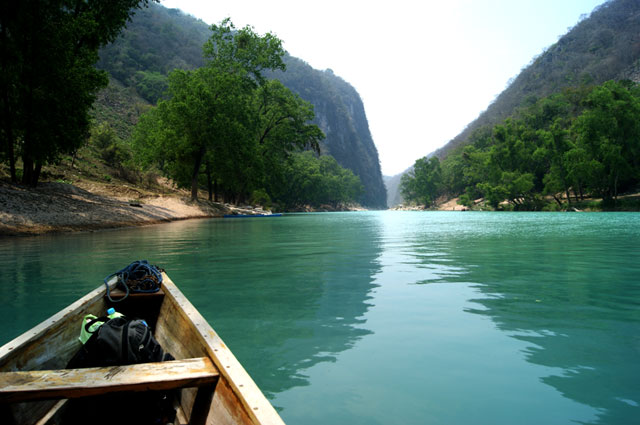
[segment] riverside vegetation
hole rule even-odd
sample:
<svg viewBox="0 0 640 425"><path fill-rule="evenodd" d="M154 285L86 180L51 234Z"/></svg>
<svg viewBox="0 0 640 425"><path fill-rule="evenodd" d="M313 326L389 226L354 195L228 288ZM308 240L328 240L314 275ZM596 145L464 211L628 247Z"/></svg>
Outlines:
<svg viewBox="0 0 640 425"><path fill-rule="evenodd" d="M517 210L561 210L570 208L639 209L639 198L619 200L622 193L636 192L640 181L640 85L627 80L618 82L610 81L598 86L569 89L531 103L503 122L491 128L478 129L471 136L469 145L458 147L441 162L436 156L417 160L412 171L403 176L401 185L404 198L430 207L439 196L459 197L459 203L472 208L476 199L483 198L491 208ZM586 196L603 199L600 204L585 203Z"/></svg>
<svg viewBox="0 0 640 425"><path fill-rule="evenodd" d="M94 106L96 121L108 123L124 141L129 139L142 111L167 96L162 95L168 87L168 76L173 69L193 70L205 66L205 59L202 54L202 46L211 37L211 30L207 24L176 9L168 9L158 4L150 4L148 8L138 11L115 41L101 49L97 67L108 72L110 76L110 84L101 94ZM322 154L332 156L341 167L351 170L361 181L364 190L357 201L368 208L385 208L386 197L377 150L370 133L363 103L357 91L348 83L328 69L323 71L314 69L302 60L285 53L282 59L287 69L263 70L265 78L279 81L302 99L313 105L315 117L310 121L321 129L325 136L318 144Z"/></svg>
<svg viewBox="0 0 640 425"><path fill-rule="evenodd" d="M0 134L3 164L10 180L35 187L42 176L57 175L50 168L65 159L72 164L88 156L100 160L109 172L102 177L109 182L114 176L135 184L154 181L160 175L167 175L179 186L190 187L192 200L197 198L199 188L206 186L210 199L254 203L286 209L307 205L337 207L358 201L364 191L360 179L329 156L318 156L324 135L318 126L310 123L314 116L313 107L279 82L263 75L265 70L285 70L281 41L271 34L260 36L247 27L237 30L229 20L211 27L211 35L205 44L203 65L193 70L172 70L167 78L153 74L138 75L142 93L159 101L157 106L140 108L141 115L135 129L122 139L108 122L91 121L91 108L99 89L107 85L107 73L94 68L99 48L113 41L134 9L149 5L147 1L120 2L108 11L96 0L70 6L63 0L44 8L35 1L16 4L2 22L2 130ZM36 73L35 69L45 62L52 72L46 76ZM41 29L32 22L43 23Z"/></svg>
<svg viewBox="0 0 640 425"><path fill-rule="evenodd" d="M638 210L640 205L636 197L640 176L639 164L638 101L640 74L640 50L635 40L640 22L640 4L634 0L610 0L595 9L589 16L584 15L577 24L528 64L478 118L442 148L416 162L412 170L403 177L403 194L406 200L431 207L438 197L451 198L459 197L460 202L470 208L529 210L595 209ZM392 204L400 202L394 188L401 176L394 176L389 198Z"/></svg>

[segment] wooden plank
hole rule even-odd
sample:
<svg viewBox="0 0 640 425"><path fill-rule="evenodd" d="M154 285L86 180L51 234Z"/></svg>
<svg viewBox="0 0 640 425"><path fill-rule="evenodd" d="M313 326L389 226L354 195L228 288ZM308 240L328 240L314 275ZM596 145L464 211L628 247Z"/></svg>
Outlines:
<svg viewBox="0 0 640 425"><path fill-rule="evenodd" d="M81 345L77 338L79 334L82 320L85 314L105 315L105 304L103 298L105 291L105 286L101 285L93 291L11 341L0 347L0 371L30 370L47 368L52 369L64 367L69 360ZM116 286L115 278L109 285Z"/></svg>
<svg viewBox="0 0 640 425"><path fill-rule="evenodd" d="M158 291L154 292L131 292L127 295L126 291L118 287L117 287L110 291L110 296L112 299L117 301L123 298L128 298L129 297L146 299L161 298L165 295L162 287Z"/></svg>
<svg viewBox="0 0 640 425"><path fill-rule="evenodd" d="M159 313L164 297L164 293L162 289L154 293L131 293L125 298L126 293L121 288L116 288L110 292L110 296L115 302L111 302L107 299L104 300L108 307L112 307L117 311L130 318L137 318L144 319L152 329L155 329Z"/></svg>
<svg viewBox="0 0 640 425"><path fill-rule="evenodd" d="M76 398L115 392L132 391L165 390L186 387L196 387L217 382L219 373L208 357L191 359L98 368L72 369L14 372L0 373L0 402L9 403L43 399Z"/></svg>
<svg viewBox="0 0 640 425"><path fill-rule="evenodd" d="M68 361L81 346L78 337L82 320L85 314L104 315L105 309L104 297L105 289L104 284L99 287L13 340L0 347L0 372L17 371L25 371L39 369L60 369L65 367ZM33 424L55 406L56 401L42 401L16 404L10 406L11 413L17 424ZM115 277L109 284L113 287L116 283Z"/></svg>
<svg viewBox="0 0 640 425"><path fill-rule="evenodd" d="M203 387L198 389L190 416L189 425L206 425L213 398L215 393L213 386Z"/></svg>
<svg viewBox="0 0 640 425"><path fill-rule="evenodd" d="M167 275L163 273L163 287L166 294L155 335L161 344L176 357L199 355L205 355L211 358L221 375L214 397L208 423L225 424L241 424L284 425L282 419L226 345L197 310L181 292ZM203 354L194 354L203 350ZM215 416L215 422L211 419Z"/></svg>
<svg viewBox="0 0 640 425"><path fill-rule="evenodd" d="M34 425L46 425L64 408L67 403L69 399L63 399L57 401L55 405Z"/></svg>

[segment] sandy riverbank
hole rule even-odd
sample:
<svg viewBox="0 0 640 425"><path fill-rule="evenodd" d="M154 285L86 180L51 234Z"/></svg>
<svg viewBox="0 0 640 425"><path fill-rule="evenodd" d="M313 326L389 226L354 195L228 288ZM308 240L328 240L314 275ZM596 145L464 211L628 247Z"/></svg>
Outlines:
<svg viewBox="0 0 640 425"><path fill-rule="evenodd" d="M142 225L193 218L220 217L233 211L226 205L204 201L192 202L186 197L174 192L166 196L148 195L141 193L139 189L122 185L94 184L84 184L80 186L65 183L51 182L42 183L35 189L0 182L0 235L27 235L57 232L91 230Z"/></svg>
<svg viewBox="0 0 640 425"><path fill-rule="evenodd" d="M439 204L434 207L435 208L429 209L422 206L414 206L416 205L409 206L401 205L391 208L392 210L411 211L438 210L436 211L466 211L469 209L464 206L457 203L459 198L455 198Z"/></svg>

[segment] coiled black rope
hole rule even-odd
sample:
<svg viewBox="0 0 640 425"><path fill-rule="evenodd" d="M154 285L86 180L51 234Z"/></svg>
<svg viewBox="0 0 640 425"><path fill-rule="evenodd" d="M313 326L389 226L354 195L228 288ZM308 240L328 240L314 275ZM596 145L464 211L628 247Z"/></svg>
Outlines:
<svg viewBox="0 0 640 425"><path fill-rule="evenodd" d="M119 302L127 298L130 293L151 293L159 291L162 280L162 272L163 270L154 265L149 264L147 260L139 260L133 262L126 267L104 278L107 298L112 302ZM118 300L113 300L110 295L110 290L108 282L113 276L117 276L118 279L116 287L122 287L126 293L124 297Z"/></svg>

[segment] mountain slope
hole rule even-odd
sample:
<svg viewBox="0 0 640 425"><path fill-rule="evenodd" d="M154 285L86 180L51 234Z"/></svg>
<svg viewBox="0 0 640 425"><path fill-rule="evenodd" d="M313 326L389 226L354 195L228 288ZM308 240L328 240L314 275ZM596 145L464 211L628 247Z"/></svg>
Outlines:
<svg viewBox="0 0 640 425"><path fill-rule="evenodd" d="M404 202L400 192L400 187L402 175L408 171L392 176L384 176L384 181L387 192L387 206L390 208L398 205Z"/></svg>
<svg viewBox="0 0 640 425"><path fill-rule="evenodd" d="M640 74L640 0L612 0L595 9L588 18L581 21L542 54L535 58L476 120L470 123L462 132L443 147L432 153L442 158L459 146L469 144L469 138L474 131L482 127L495 125L514 113L519 106L533 103L535 100L566 88L583 84L599 84L612 79L633 79L637 82Z"/></svg>
<svg viewBox="0 0 640 425"><path fill-rule="evenodd" d="M136 95L136 106L114 108L103 103L96 106L97 115L105 117L117 127L122 127L122 122L135 123L137 116L130 111L143 111L146 104L155 104L166 86L166 76L173 68L192 69L203 65L201 50L203 42L209 37L209 29L205 23L177 10L171 10L152 3L149 8L138 11L121 35L116 41L102 50L98 66L108 72L115 81L109 89L111 104L119 105L119 101L113 98L120 83ZM341 166L350 169L360 177L365 189L362 204L371 208L386 208L386 192L382 179L377 150L371 137L363 104L356 90L349 84L329 71L317 71L301 60L286 55L287 71L270 74L274 78L278 78L286 86L314 105L316 114L315 123L319 125L327 137L321 144L322 151L333 156ZM118 132L122 137L127 135L127 128L118 128ZM118 116L118 111L128 111L126 115Z"/></svg>
<svg viewBox="0 0 640 425"><path fill-rule="evenodd" d="M326 135L322 148L323 152L332 155L343 167L348 168L360 177L365 189L363 203L369 207L386 208L386 191L382 178L377 150L372 139L363 103L357 91L349 84L329 70L317 71L303 61L288 55L285 59L287 71L271 74L286 86L314 105L316 116L314 121Z"/></svg>

